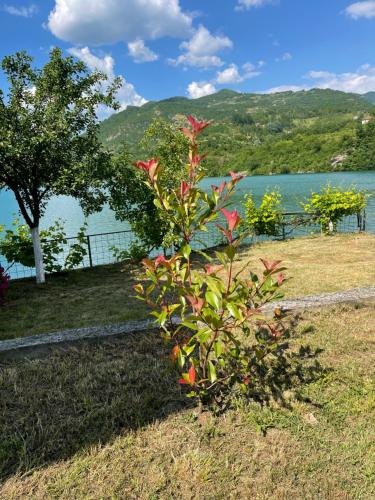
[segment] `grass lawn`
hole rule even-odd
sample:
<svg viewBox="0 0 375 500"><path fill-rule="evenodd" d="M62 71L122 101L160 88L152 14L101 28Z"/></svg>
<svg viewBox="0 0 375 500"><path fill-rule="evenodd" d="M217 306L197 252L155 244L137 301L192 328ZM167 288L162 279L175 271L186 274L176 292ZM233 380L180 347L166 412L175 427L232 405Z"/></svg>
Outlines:
<svg viewBox="0 0 375 500"><path fill-rule="evenodd" d="M0 499L47 498L105 498L178 499L247 498L270 499L375 499L375 302L370 301L359 305L341 305L321 310L300 313L297 331L290 347L300 365L292 387L285 386L283 392L284 406L261 407L253 403L237 403L235 408L217 418L207 413L200 419L175 382L176 376L165 355L164 347L154 332L103 341L48 348L27 358L0 358L0 473L3 483L0 487Z"/></svg>
<svg viewBox="0 0 375 500"><path fill-rule="evenodd" d="M71 328L120 322L132 319L142 319L148 315L142 303L131 297L133 293L132 287L139 269L118 265L97 267L92 269L74 271L62 276L50 276L46 285L38 286L31 280L12 281L5 306L0 309L0 339L19 337ZM287 274L293 278L285 286L286 296L291 297L342 290L375 284L375 236L366 234L341 234L331 237L317 237L299 238L283 242L266 242L242 249L237 264L238 268L248 261L251 270L261 270L259 257L266 257L270 259L282 259L288 268Z"/></svg>

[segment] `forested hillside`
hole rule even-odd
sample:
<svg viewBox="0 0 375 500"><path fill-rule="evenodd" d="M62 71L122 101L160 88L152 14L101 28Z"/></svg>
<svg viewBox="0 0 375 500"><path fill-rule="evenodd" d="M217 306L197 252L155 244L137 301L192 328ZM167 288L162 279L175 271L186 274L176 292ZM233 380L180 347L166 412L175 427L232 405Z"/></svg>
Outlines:
<svg viewBox="0 0 375 500"><path fill-rule="evenodd" d="M150 102L141 107L128 107L125 111L115 114L101 124L100 138L108 148L117 151L124 141L135 155L148 154L140 148L139 143L148 125L157 117L175 121L177 125L183 122L184 115L193 114L200 119L213 120L213 124L202 136L205 149L209 154L208 173L212 175L226 174L229 169L247 170L249 174L262 174L340 170L344 168L363 169L363 165L355 162L364 159L371 137L367 139L361 155L354 154L360 132L368 126L361 123L370 119L375 110L375 93L369 93L363 96L330 90L315 89L308 91L279 93L275 94L246 94L225 90L212 95L193 100L182 97L176 97L157 102ZM375 168L372 159L365 158L366 168Z"/></svg>

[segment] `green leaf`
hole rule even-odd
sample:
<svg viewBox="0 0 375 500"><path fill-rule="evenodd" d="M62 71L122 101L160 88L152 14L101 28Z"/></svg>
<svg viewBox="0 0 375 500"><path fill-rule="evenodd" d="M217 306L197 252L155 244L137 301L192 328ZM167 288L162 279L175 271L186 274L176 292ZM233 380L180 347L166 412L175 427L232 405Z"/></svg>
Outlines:
<svg viewBox="0 0 375 500"><path fill-rule="evenodd" d="M207 291L205 295L206 301L216 310L220 310L221 308L222 301L221 299L221 295L219 296L218 294L211 291Z"/></svg>
<svg viewBox="0 0 375 500"><path fill-rule="evenodd" d="M219 358L223 352L224 348L224 346L221 340L219 339L214 343L214 347L215 353L217 358Z"/></svg>
<svg viewBox="0 0 375 500"><path fill-rule="evenodd" d="M213 383L217 380L217 374L216 369L212 361L209 361L208 366L209 374L209 378L212 384Z"/></svg>
<svg viewBox="0 0 375 500"><path fill-rule="evenodd" d="M226 306L228 310L233 317L238 320L242 320L243 318L243 316L241 312L237 306L233 303L229 302Z"/></svg>
<svg viewBox="0 0 375 500"><path fill-rule="evenodd" d="M188 259L191 253L191 249L190 245L184 245L180 250L181 253L185 259Z"/></svg>

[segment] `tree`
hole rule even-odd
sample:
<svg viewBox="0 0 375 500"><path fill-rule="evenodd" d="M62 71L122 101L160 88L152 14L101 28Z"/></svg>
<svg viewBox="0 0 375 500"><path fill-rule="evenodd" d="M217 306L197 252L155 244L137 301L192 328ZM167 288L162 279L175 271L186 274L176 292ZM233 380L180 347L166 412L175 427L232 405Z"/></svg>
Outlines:
<svg viewBox="0 0 375 500"><path fill-rule="evenodd" d="M154 248L170 246L173 242L173 235L168 224L158 208L154 205L154 195L151 189L144 181L141 174L133 169L131 156L125 144L120 152L113 158L112 174L109 178L107 185L109 196L109 203L119 220L127 220L130 224L140 243L148 252ZM189 144L187 139L179 129L179 123L170 123L162 119L156 119L149 126L140 144L141 149L145 156L151 154L159 159L165 167L160 180L163 191L169 192L177 187L186 173L185 164L185 159L188 153Z"/></svg>
<svg viewBox="0 0 375 500"><path fill-rule="evenodd" d="M96 112L99 104L116 108L115 95L121 81L106 82L107 77L99 72L90 73L85 64L70 57L63 57L61 49L55 48L50 52L49 62L40 70L32 68L32 58L23 51L2 59L2 68L8 80L9 91L7 97L0 90L0 188L10 189L15 195L20 211L32 234L37 281L42 284L45 280L42 252L39 233L39 224L49 199L56 195L68 195L77 198L86 214L98 210L106 199L103 190L103 180L110 165L110 155L102 147L97 136L98 121Z"/></svg>

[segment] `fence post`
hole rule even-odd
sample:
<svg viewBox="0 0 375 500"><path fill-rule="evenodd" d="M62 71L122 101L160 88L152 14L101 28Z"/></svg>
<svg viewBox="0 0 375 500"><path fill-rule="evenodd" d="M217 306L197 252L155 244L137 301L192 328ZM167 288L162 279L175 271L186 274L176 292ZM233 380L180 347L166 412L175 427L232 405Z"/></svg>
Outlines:
<svg viewBox="0 0 375 500"><path fill-rule="evenodd" d="M366 211L364 210L362 211L357 213L357 221L359 232L364 232L366 229Z"/></svg>
<svg viewBox="0 0 375 500"><path fill-rule="evenodd" d="M90 237L89 235L86 236L87 240L88 251L89 261L90 267L93 267L92 254L91 248Z"/></svg>
<svg viewBox="0 0 375 500"><path fill-rule="evenodd" d="M285 224L283 221L282 226L282 239L284 240L286 239L285 228Z"/></svg>

